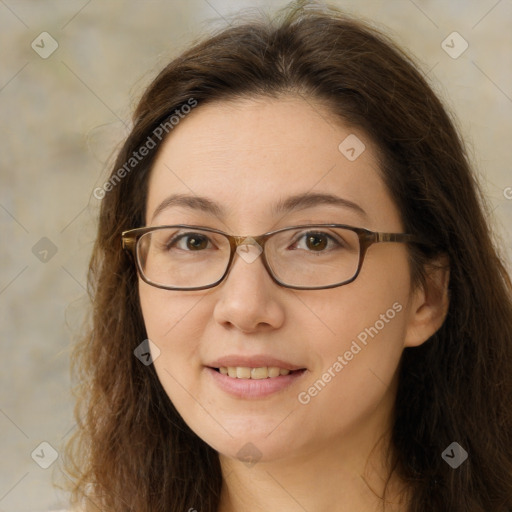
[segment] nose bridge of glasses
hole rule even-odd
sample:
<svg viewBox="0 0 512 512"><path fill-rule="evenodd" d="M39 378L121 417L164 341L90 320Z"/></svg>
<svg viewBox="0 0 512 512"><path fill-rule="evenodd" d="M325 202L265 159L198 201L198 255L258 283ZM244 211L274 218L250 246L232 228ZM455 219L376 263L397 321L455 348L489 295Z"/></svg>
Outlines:
<svg viewBox="0 0 512 512"><path fill-rule="evenodd" d="M234 250L238 252L239 248L242 246L253 246L262 251L265 243L265 236L259 236L241 235L239 236L235 235L231 237L231 244Z"/></svg>
<svg viewBox="0 0 512 512"><path fill-rule="evenodd" d="M261 236L231 236L231 243L232 251L236 252L240 258L242 258L247 263L253 263L263 252L264 241Z"/></svg>

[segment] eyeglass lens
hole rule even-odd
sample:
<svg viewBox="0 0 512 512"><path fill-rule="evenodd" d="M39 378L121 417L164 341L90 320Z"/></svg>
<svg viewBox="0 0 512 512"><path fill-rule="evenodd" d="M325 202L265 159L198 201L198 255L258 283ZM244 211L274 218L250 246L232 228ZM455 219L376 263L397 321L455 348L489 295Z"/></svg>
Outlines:
<svg viewBox="0 0 512 512"><path fill-rule="evenodd" d="M285 284L293 286L315 287L326 286L344 282L353 278L358 269L360 248L358 235L353 231L343 228L310 227L304 226L274 233L265 244L265 254L269 266L277 279ZM141 271L148 280L158 285L182 288L207 286L216 282L223 276L228 266L230 255L230 244L228 238L221 234L198 229L171 227L154 230L145 234L139 240L137 246L137 257Z"/></svg>

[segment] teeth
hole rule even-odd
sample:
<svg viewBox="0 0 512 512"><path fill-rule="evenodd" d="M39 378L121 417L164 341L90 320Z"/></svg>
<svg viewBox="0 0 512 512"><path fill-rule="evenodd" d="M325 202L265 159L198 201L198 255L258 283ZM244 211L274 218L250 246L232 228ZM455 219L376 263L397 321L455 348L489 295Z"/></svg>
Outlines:
<svg viewBox="0 0 512 512"><path fill-rule="evenodd" d="M251 376L251 372L250 368L246 367L236 367L236 377L240 379L249 379ZM229 368L228 371L229 373Z"/></svg>
<svg viewBox="0 0 512 512"><path fill-rule="evenodd" d="M280 375L280 369L277 367L269 367L268 370L268 377L276 377Z"/></svg>
<svg viewBox="0 0 512 512"><path fill-rule="evenodd" d="M277 367L260 367L256 368L244 367L220 367L219 370L221 374L234 378L245 379L263 379L275 377L282 375L289 375L290 370Z"/></svg>

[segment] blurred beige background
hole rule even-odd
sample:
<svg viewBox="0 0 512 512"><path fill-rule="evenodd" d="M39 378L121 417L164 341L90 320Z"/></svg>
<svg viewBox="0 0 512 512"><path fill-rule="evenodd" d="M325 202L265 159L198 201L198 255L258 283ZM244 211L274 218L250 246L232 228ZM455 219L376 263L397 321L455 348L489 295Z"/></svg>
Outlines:
<svg viewBox="0 0 512 512"><path fill-rule="evenodd" d="M55 458L74 427L68 367L70 346L83 316L87 264L94 237L98 201L91 192L104 182L107 162L125 133L123 122L128 121L135 102L152 75L203 31L229 23L223 18L248 7L274 10L285 5L287 1L183 0L104 0L0 0L0 219L1 233L0 274L1 375L0 398L0 512L45 511L65 504L65 496L53 490L50 481L59 461L44 469ZM510 267L512 259L512 42L512 2L508 0L399 0L395 1L335 0L331 3L379 23L416 56L433 85L455 115L485 189Z"/></svg>

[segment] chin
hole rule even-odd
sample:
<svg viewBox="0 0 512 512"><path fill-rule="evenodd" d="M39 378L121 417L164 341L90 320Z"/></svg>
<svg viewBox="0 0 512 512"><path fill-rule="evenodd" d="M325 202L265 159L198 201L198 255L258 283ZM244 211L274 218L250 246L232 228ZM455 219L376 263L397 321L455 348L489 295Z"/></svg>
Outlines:
<svg viewBox="0 0 512 512"><path fill-rule="evenodd" d="M279 435L271 430L276 426L270 428L265 422L260 429L254 428L251 433L242 425L237 429L228 429L232 437L227 434L221 437L199 436L221 455L228 458L238 460L252 466L257 462L270 462L285 458L290 456L290 451L297 449L290 444L290 438L294 437L288 432L283 432Z"/></svg>

